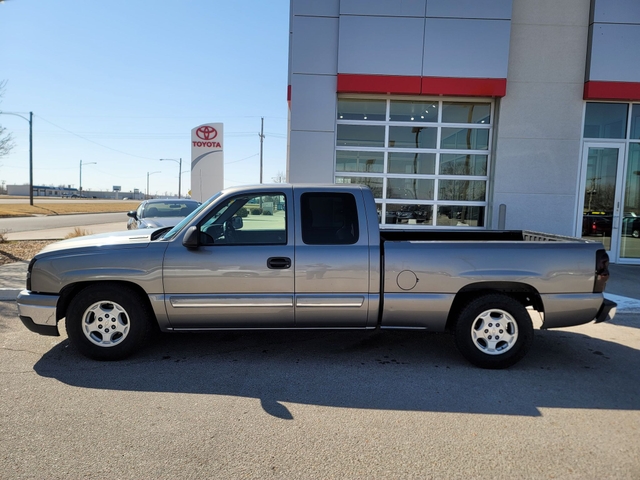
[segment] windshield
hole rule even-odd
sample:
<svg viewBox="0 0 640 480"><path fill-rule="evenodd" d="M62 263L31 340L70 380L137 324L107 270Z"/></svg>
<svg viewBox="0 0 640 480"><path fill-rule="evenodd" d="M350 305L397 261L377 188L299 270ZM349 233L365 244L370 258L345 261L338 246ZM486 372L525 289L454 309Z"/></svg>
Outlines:
<svg viewBox="0 0 640 480"><path fill-rule="evenodd" d="M172 217L185 217L192 212L199 206L199 202L187 200L178 200L154 201L147 202L140 217L143 218L154 218L163 217L167 218Z"/></svg>
<svg viewBox="0 0 640 480"><path fill-rule="evenodd" d="M205 209L216 199L221 195L221 192L218 192L202 204L163 236L160 238L163 240L170 240L176 236L184 227L190 223L192 219Z"/></svg>

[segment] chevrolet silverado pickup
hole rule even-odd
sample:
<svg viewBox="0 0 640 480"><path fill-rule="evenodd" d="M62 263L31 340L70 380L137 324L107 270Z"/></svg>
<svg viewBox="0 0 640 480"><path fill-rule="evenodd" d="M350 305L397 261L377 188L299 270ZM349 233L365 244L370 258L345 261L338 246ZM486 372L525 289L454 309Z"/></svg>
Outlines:
<svg viewBox="0 0 640 480"><path fill-rule="evenodd" d="M26 287L17 298L20 320L32 331L46 335L59 335L57 322L64 318L68 337L81 353L95 359L112 360L125 358L145 345L155 327L164 332L188 332L237 329L411 329L453 333L457 349L472 364L485 368L506 368L520 360L532 345L534 331L531 312L537 311L543 320L541 328L555 328L608 320L614 316L616 304L602 297L608 274L608 256L600 242L527 231L380 229L378 209L370 189L359 185L276 185L228 188L216 194L173 228L93 235L66 240L47 246L30 261Z"/></svg>

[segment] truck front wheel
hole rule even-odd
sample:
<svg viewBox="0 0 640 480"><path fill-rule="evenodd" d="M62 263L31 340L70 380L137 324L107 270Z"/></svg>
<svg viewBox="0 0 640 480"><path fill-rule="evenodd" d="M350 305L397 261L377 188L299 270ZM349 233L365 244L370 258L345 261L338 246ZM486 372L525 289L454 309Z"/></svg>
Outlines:
<svg viewBox="0 0 640 480"><path fill-rule="evenodd" d="M481 368L498 369L510 367L524 357L532 345L533 339L533 327L531 319L525 307L519 302L510 296L501 294L488 294L476 298L463 307L458 317L455 330L455 343L461 354L471 363Z"/></svg>
<svg viewBox="0 0 640 480"><path fill-rule="evenodd" d="M117 360L125 358L141 348L151 335L151 315L147 306L135 292L128 288L112 284L95 284L85 288L78 293L70 304L66 317L66 328L69 339L84 356L99 360Z"/></svg>

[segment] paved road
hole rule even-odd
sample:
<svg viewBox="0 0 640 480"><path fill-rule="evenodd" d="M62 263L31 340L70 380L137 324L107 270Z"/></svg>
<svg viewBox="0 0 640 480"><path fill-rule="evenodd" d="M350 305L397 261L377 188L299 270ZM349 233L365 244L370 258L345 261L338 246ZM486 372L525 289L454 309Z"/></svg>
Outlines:
<svg viewBox="0 0 640 480"><path fill-rule="evenodd" d="M285 479L495 478L632 479L640 478L640 328L640 315L620 317L612 324L588 325L563 330L538 332L532 351L522 362L507 371L489 371L472 368L457 354L450 336L403 332L369 335L358 332L272 332L163 335L148 349L126 362L93 362L78 355L65 338L43 337L27 331L17 320L14 302L0 302L0 387L2 402L0 421L0 469L3 478L79 479L84 478L144 479L202 478Z"/></svg>

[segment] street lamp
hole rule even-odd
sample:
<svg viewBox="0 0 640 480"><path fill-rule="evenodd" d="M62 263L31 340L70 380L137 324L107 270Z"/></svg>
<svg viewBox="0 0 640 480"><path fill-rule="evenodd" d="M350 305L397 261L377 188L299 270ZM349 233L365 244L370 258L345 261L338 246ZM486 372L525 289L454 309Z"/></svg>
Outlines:
<svg viewBox="0 0 640 480"><path fill-rule="evenodd" d="M84 161L80 160L79 177L79 192L81 198L82 196L82 170L83 162ZM87 162L83 165L86 165L97 164L97 162Z"/></svg>
<svg viewBox="0 0 640 480"><path fill-rule="evenodd" d="M146 197L148 200L149 196L149 176L153 174L160 173L162 172L160 171L155 171L153 172L147 172L147 182Z"/></svg>
<svg viewBox="0 0 640 480"><path fill-rule="evenodd" d="M33 206L33 177L32 144L32 121L33 113L29 111L29 117L28 119L20 114L11 112L0 112L0 114L11 115L17 116L29 122L29 179L30 191L29 195L30 199L30 205Z"/></svg>
<svg viewBox="0 0 640 480"><path fill-rule="evenodd" d="M178 198L181 198L181 174L182 172L181 167L182 163L182 159L180 157L179 161L178 159L160 159L160 161L173 161L177 163L179 163L179 183L178 194Z"/></svg>

